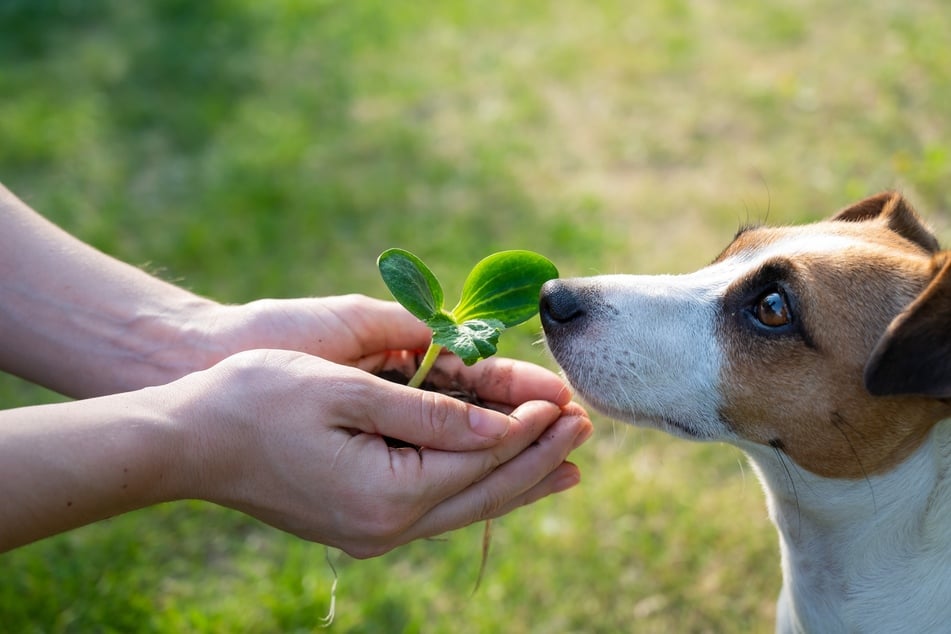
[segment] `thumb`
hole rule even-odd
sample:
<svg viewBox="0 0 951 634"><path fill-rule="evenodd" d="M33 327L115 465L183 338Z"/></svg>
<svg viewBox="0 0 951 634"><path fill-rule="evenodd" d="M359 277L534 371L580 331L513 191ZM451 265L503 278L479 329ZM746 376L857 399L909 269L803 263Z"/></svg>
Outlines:
<svg viewBox="0 0 951 634"><path fill-rule="evenodd" d="M408 387L381 380L386 386L382 398L373 399L367 406L367 423L373 428L366 430L420 446L451 451L461 451L483 449L494 444L506 435L511 424L511 418L503 413L474 405L441 393Z"/></svg>

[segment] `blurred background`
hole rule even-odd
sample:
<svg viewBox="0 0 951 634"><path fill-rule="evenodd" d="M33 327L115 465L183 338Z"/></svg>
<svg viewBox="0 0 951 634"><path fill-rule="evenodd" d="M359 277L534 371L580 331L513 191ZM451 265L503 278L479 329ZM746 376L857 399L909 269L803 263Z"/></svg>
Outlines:
<svg viewBox="0 0 951 634"><path fill-rule="evenodd" d="M525 247L549 256L565 276L620 272L686 272L710 262L742 224L811 222L885 187L901 189L946 240L951 237L951 49L951 9L941 0L822 1L576 0L503 2L351 0L154 0L0 0L0 180L44 215L106 252L220 301L355 292L388 297L375 268L375 256L390 246L406 247L427 261L453 296L474 262L494 250ZM481 524L365 562L328 552L339 575L335 632L770 632L780 577L776 540L756 478L740 453L728 446L693 444L597 418L597 436L574 455L585 475L581 487L497 521L483 587L472 593L480 562ZM329 608L333 576L324 547L296 540L225 509L195 502L165 505L113 519L0 556L0 632L314 632ZM552 367L535 320L503 338L501 352ZM0 381L0 406L12 407L57 400L58 396L5 376Z"/></svg>

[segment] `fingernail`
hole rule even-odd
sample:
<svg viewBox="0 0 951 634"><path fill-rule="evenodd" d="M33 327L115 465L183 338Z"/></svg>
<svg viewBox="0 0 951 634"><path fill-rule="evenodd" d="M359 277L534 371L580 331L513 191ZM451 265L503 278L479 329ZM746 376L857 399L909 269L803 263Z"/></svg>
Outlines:
<svg viewBox="0 0 951 634"><path fill-rule="evenodd" d="M574 471L559 477L553 484L553 493L559 493L565 491L574 487L580 483L581 477L580 472Z"/></svg>
<svg viewBox="0 0 951 634"><path fill-rule="evenodd" d="M500 413L487 410L477 407L469 407L469 420L470 428L477 434L482 436L496 439L500 439L507 434L510 424L510 420L508 416Z"/></svg>
<svg viewBox="0 0 951 634"><path fill-rule="evenodd" d="M593 428L589 424L581 431L576 436L572 446L572 450L576 449L589 439L593 433Z"/></svg>

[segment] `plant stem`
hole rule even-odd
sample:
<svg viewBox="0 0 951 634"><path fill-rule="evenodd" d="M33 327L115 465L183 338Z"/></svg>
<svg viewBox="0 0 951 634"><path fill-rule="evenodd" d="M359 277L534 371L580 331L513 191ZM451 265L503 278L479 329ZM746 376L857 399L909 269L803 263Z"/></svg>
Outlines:
<svg viewBox="0 0 951 634"><path fill-rule="evenodd" d="M443 348L440 344L431 343L422 360L419 367L407 385L410 387L417 388L421 385L431 369ZM492 521L489 519L485 521L482 545L482 556L477 578L472 593L475 594L479 589L486 568L491 540L491 531Z"/></svg>
<svg viewBox="0 0 951 634"><path fill-rule="evenodd" d="M481 555L481 560L477 578L474 587L471 595L475 595L479 589L487 566L492 535L492 519L486 519L484 525Z"/></svg>
<svg viewBox="0 0 951 634"><path fill-rule="evenodd" d="M418 387L422 384L438 357L443 348L440 344L431 343L421 362L420 366L407 385L410 387Z"/></svg>

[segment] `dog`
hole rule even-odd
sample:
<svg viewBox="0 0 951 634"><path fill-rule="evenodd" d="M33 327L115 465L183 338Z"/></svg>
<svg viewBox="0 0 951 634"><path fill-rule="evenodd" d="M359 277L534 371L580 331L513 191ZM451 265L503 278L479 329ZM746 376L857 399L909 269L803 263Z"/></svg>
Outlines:
<svg viewBox="0 0 951 634"><path fill-rule="evenodd" d="M865 199L818 223L792 227L745 226L711 264L691 274L650 276L612 275L551 280L541 289L540 314L548 348L576 393L596 410L624 422L657 428L684 439L730 442L747 453L764 487L771 517L780 535L783 583L777 606L776 632L951 632L951 420L951 343L951 251L942 251L934 234L900 193L889 191Z"/></svg>

